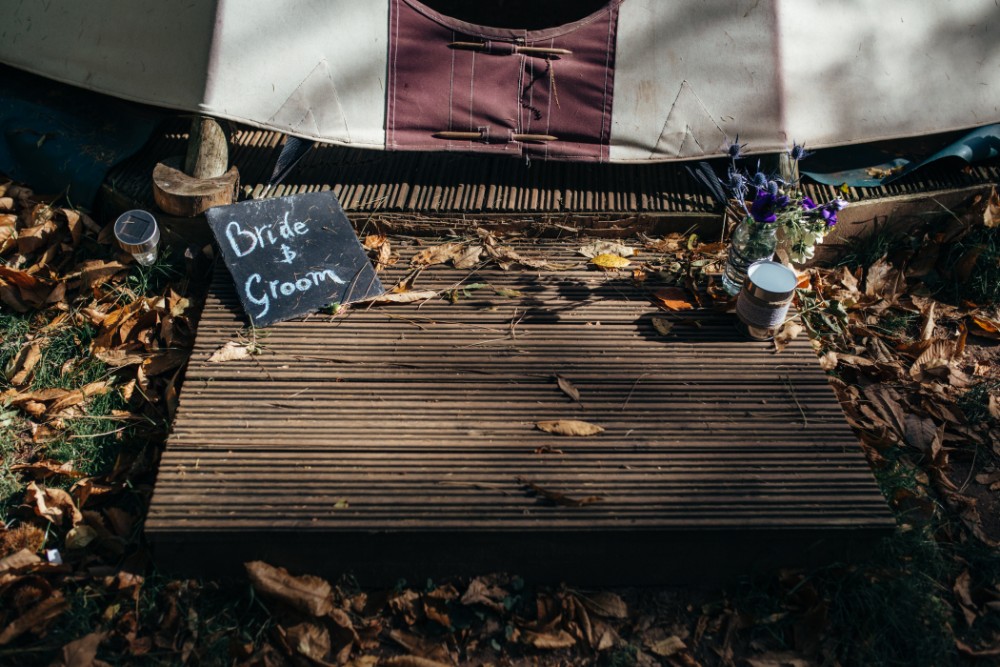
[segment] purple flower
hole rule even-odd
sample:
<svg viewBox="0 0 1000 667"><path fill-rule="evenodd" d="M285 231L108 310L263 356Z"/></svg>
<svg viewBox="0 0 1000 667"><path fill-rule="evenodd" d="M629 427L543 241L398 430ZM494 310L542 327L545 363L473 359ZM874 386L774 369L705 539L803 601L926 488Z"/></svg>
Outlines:
<svg viewBox="0 0 1000 667"><path fill-rule="evenodd" d="M842 199L837 198L829 202L828 206L832 208L832 210L837 211L842 210L848 206L848 202Z"/></svg>
<svg viewBox="0 0 1000 667"><path fill-rule="evenodd" d="M762 172L758 171L754 174L751 180L751 184L758 190L762 190L767 189L768 185L768 179L767 175Z"/></svg>
<svg viewBox="0 0 1000 667"><path fill-rule="evenodd" d="M780 186L776 181L772 180L767 183L767 192L773 197L777 197L779 192Z"/></svg>
<svg viewBox="0 0 1000 667"><path fill-rule="evenodd" d="M806 211L810 211L816 209L817 205L815 203L811 198L807 197L803 197L801 201L801 207Z"/></svg>
<svg viewBox="0 0 1000 667"><path fill-rule="evenodd" d="M788 197L783 195L776 196L766 191L759 191L751 206L750 211L751 216L758 222L763 223L770 223L777 221L776 211L782 209L788 205L789 201Z"/></svg>
<svg viewBox="0 0 1000 667"><path fill-rule="evenodd" d="M832 207L830 203L820 209L820 214L826 223L827 228L833 227L837 222L837 209Z"/></svg>

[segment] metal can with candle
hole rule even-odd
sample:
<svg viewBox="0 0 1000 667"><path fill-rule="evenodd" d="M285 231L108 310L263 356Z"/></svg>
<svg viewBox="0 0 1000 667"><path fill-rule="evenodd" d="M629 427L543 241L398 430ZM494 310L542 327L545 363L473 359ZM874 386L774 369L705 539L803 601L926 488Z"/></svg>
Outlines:
<svg viewBox="0 0 1000 667"><path fill-rule="evenodd" d="M738 319L738 329L745 335L756 340L768 340L774 337L778 329L785 320L798 280L794 270L778 262L770 261L760 261L751 264L747 271L747 275L737 299L736 312Z"/></svg>

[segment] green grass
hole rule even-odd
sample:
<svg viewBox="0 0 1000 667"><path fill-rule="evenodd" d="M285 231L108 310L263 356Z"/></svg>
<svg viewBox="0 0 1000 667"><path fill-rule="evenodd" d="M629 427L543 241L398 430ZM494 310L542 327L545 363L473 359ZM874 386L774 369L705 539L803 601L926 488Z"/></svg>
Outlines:
<svg viewBox="0 0 1000 667"><path fill-rule="evenodd" d="M918 333L918 329L920 322L920 316L916 313L893 310L887 310L882 316L877 324L869 325L874 330L894 338L912 338Z"/></svg>
<svg viewBox="0 0 1000 667"><path fill-rule="evenodd" d="M51 334L45 341L40 360L35 368L30 386L33 390L50 388L71 389L78 388L107 376L108 368L104 363L90 357L90 344L97 333L96 327L88 323L77 326L64 327Z"/></svg>
<svg viewBox="0 0 1000 667"><path fill-rule="evenodd" d="M951 592L943 585L956 567L935 541L917 531L899 532L884 542L872 560L864 566L821 573L816 580L828 603L828 620L835 653L843 664L901 666L935 665L943 666L957 663L950 624L954 621L949 601Z"/></svg>
<svg viewBox="0 0 1000 667"><path fill-rule="evenodd" d="M967 301L984 306L989 306L1000 303L1000 227L991 229L983 226L974 228L969 234L948 246L944 261L946 266L955 266L971 251L978 249L979 254L967 280L962 280L959 276L951 275L943 281L942 297L955 303Z"/></svg>
<svg viewBox="0 0 1000 667"><path fill-rule="evenodd" d="M4 312L0 312L0 389L9 386L3 372L11 361L17 356L26 341L27 337L31 330L31 315Z"/></svg>
<svg viewBox="0 0 1000 667"><path fill-rule="evenodd" d="M834 266L846 266L852 270L862 266L866 269L891 252L905 245L905 238L898 232L890 229L888 225L877 226L869 233L849 238L844 241L838 258Z"/></svg>
<svg viewBox="0 0 1000 667"><path fill-rule="evenodd" d="M183 274L183 257L171 252L169 248L162 248L153 264L146 266L137 263L131 269L125 279L123 293L126 297L126 301L131 302L137 297L161 294L174 281L178 280Z"/></svg>
<svg viewBox="0 0 1000 667"><path fill-rule="evenodd" d="M968 423L972 425L994 420L989 411L989 399L991 393L1000 389L1000 381L982 381L969 387L962 395L957 402L958 407L966 417Z"/></svg>

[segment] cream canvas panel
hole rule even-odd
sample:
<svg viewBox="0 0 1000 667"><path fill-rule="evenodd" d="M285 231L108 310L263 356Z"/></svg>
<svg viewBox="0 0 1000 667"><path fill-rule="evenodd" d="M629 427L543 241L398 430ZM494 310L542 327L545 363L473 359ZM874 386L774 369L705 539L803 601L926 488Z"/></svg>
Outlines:
<svg viewBox="0 0 1000 667"><path fill-rule="evenodd" d="M738 137L755 152L780 151L796 141L815 148L939 132L1000 122L1000 8L994 0L726 0L667 2L625 0L620 13L611 152L612 161L677 159L719 154L728 138Z"/></svg>
<svg viewBox="0 0 1000 667"><path fill-rule="evenodd" d="M381 148L385 145L385 75L387 68L388 3L351 0L270 0L263 2L222 0L219 5L219 29L209 68L209 76L202 110L209 114L260 125L307 138L348 145Z"/></svg>
<svg viewBox="0 0 1000 667"><path fill-rule="evenodd" d="M778 0L787 135L818 147L905 136L915 136L1000 122L1000 4L993 0L841 0L835 3L821 0Z"/></svg>
<svg viewBox="0 0 1000 667"><path fill-rule="evenodd" d="M989 0L624 0L619 19L614 80L610 160L615 161L658 161L718 155L735 135L757 152L781 150L794 140L817 147L923 134L1000 122L1000 6ZM197 0L50 0L43 2L0 0L0 61L54 79L119 97L176 109L203 112L330 143L379 148L385 147L385 74L387 70L388 0Z"/></svg>
<svg viewBox="0 0 1000 667"><path fill-rule="evenodd" d="M196 110L203 99L216 15L216 2L209 0L187 2L143 0L49 0L0 0L0 61L49 78L126 99L175 109Z"/></svg>
<svg viewBox="0 0 1000 667"><path fill-rule="evenodd" d="M780 91L777 78L777 51L771 37L774 24L774 6L767 0L717 0L689 1L625 0L620 9L617 43L610 156L612 161L655 160L699 157L723 152L726 138L740 134L740 142L749 141L759 150L777 149L785 145L781 134Z"/></svg>

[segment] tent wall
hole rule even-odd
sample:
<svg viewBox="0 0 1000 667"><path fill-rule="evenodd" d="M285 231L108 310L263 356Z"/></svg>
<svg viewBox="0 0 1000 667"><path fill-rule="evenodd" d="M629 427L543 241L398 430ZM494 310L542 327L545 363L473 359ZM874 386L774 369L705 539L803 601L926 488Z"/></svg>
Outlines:
<svg viewBox="0 0 1000 667"><path fill-rule="evenodd" d="M933 133L1000 122L1000 10L992 0L634 0L621 1L614 45L613 99L609 148L598 152L599 159L615 161L673 160L718 155L736 134L758 152L781 150L794 140L818 147ZM51 0L47 2L0 0L5 21L0 30L0 61L64 82L124 98L177 109L199 111L330 143L384 149L392 14L389 0L235 0L180 2L173 0ZM522 32L519 38L530 42L534 33ZM476 150L475 141L456 150ZM510 119L513 133L519 121Z"/></svg>

